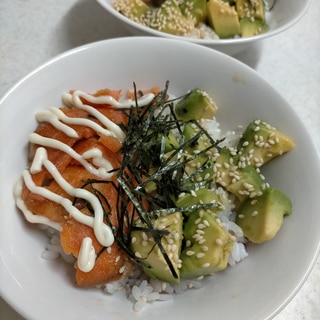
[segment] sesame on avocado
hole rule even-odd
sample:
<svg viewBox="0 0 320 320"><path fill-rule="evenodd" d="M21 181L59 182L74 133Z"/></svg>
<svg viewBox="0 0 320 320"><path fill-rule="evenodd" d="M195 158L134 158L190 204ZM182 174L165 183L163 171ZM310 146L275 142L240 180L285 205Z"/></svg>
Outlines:
<svg viewBox="0 0 320 320"><path fill-rule="evenodd" d="M180 272L182 278L195 278L209 274L213 274L226 268L228 263L228 259L233 247L235 239L221 224L215 215L207 211L200 210L190 216L186 222L184 228L184 235L187 245L181 254L182 266Z"/></svg>
<svg viewBox="0 0 320 320"><path fill-rule="evenodd" d="M130 167L133 173L139 174L133 184L131 197L136 196L135 200L141 199L149 204L139 216L138 221L134 221L130 234L130 247L134 255L132 259L137 261L149 277L173 284L179 284L182 278L190 279L205 276L223 270L233 258L232 252L238 248L234 244L245 237L249 242L259 243L270 240L277 234L283 223L283 217L292 213L292 203L284 192L269 185L260 170L261 166L295 147L293 141L281 132L262 120L253 120L245 129L239 140L230 147L219 133L217 141L204 127L210 127L211 122L203 119L210 116L203 110L209 110L205 106L208 101L211 120L215 117L216 106L211 104L212 99L197 88L192 90L186 95L168 102L168 110L162 109L158 114L153 108L150 113L140 112L149 115L147 119L143 118L135 123L142 123L144 131L141 136L135 136L129 146L144 153L138 170L134 167Z"/></svg>
<svg viewBox="0 0 320 320"><path fill-rule="evenodd" d="M185 121L191 120L210 119L214 117L217 110L217 106L213 100L208 94L208 93L202 90L196 88L192 90L183 98L179 101L175 107L175 113L178 119Z"/></svg>
<svg viewBox="0 0 320 320"><path fill-rule="evenodd" d="M130 19L138 23L159 31L180 36L204 39L211 37L214 39L220 38L225 39L225 38L248 37L257 35L265 31L268 27L265 16L265 9L263 0L161 0L114 0L113 5L115 9Z"/></svg>
<svg viewBox="0 0 320 320"><path fill-rule="evenodd" d="M162 231L163 233L161 240L163 250L158 246L155 245L154 235L160 233L155 233L144 223L140 220L136 223L134 229L131 233L131 247L137 258L141 259L144 263L144 272L149 276L169 283L178 284L180 281L180 274L179 269L181 266L180 256L181 244L183 236L182 230L183 222L183 218L180 212L174 213L159 217L153 220L153 229ZM169 259L167 262L166 257Z"/></svg>
<svg viewBox="0 0 320 320"><path fill-rule="evenodd" d="M243 133L238 145L239 154L243 157L245 157L249 164L253 165L255 167L259 167L265 164L274 158L290 151L294 148L295 144L293 140L266 122L259 120L255 120L248 124L246 129Z"/></svg>
<svg viewBox="0 0 320 320"><path fill-rule="evenodd" d="M208 20L211 27L213 28L220 38L229 38L234 36L240 34L240 27L239 18L237 13L235 7L228 5L230 4L221 0L209 0L207 3Z"/></svg>

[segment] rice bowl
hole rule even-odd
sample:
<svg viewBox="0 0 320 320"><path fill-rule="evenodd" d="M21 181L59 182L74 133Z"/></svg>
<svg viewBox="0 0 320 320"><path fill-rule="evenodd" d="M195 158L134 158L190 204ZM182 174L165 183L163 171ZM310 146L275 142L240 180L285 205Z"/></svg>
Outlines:
<svg viewBox="0 0 320 320"><path fill-rule="evenodd" d="M147 27L127 18L116 10L115 9L112 4L114 0L97 0L98 3L108 12L119 20L130 33L137 36L150 36L161 37L178 40L181 40L206 46L227 54L233 56L243 51L251 48L262 40L264 40L283 32L298 22L304 15L309 7L310 1L306 0L302 0L292 1L288 0L284 1L266 1L272 8L272 10L266 12L266 16L268 27L267 31L253 37L245 38L241 38L237 37L228 39L218 39L215 37L210 36L204 39L199 39L192 37L186 37L174 35L163 32Z"/></svg>
<svg viewBox="0 0 320 320"><path fill-rule="evenodd" d="M92 44L63 54L40 68L22 81L2 99L1 119L10 119L11 106L17 105L19 114L25 113L24 124L17 134L10 125L2 124L1 145L23 146L6 152L2 159L1 176L12 185L23 167L26 155L25 136L35 128L34 111L53 105L59 105L61 93L72 88L82 88L88 91L111 85L115 88L131 87L133 80L142 86L161 85L169 79L174 94L179 95L195 86L205 87L215 98L219 107L218 121L226 128L235 128L240 124L244 124L256 117L263 118L273 123L294 138L298 147L282 161L277 161L266 168L265 175L275 185L285 190L293 200L295 211L278 237L260 247L254 245L248 246L249 257L236 266L206 281L198 292L188 291L168 302L160 302L144 310L136 316L143 319L168 317L175 318L187 312L196 317L201 307L205 319L212 314L212 301L216 301L214 311L227 319L232 319L235 315L248 319L270 319L290 300L304 281L314 262L319 244L319 237L316 231L318 201L316 195L319 171L317 154L301 122L288 105L268 84L247 67L232 59L208 49L170 40L147 38L126 38ZM100 290L78 290L70 282L69 271L60 260L48 261L39 258L48 241L46 236L35 228L24 223L15 207L10 190L2 185L1 200L3 225L7 227L1 229L1 262L4 271L1 275L1 293L7 301L26 317L38 319L55 317L57 308L72 320L84 315L91 317L94 312L97 316L107 315L124 320L134 314L130 301L126 300L122 291L113 296L102 296ZM170 55L172 65L167 69L167 60L160 57L156 65L153 60L160 48ZM310 219L304 219L301 214L307 198L310 205ZM191 62L195 54L202 58L197 66L192 66ZM305 234L307 240L301 244L296 236L297 232ZM138 58L147 49L151 55L142 61ZM186 58L181 62L180 53L183 48ZM296 267L287 272L288 261ZM299 245L301 249L297 260L295 248ZM200 308L188 308L192 301ZM303 190L294 182L302 180ZM126 53L137 63L133 66ZM266 279L265 275L272 273L272 279ZM217 72L211 74L209 67ZM63 304L65 300L69 301L68 305ZM39 92L40 82L43 90ZM294 177L290 172L297 172ZM192 79L186 75L193 74ZM280 288L276 283L282 283ZM28 115L30 121L25 120Z"/></svg>

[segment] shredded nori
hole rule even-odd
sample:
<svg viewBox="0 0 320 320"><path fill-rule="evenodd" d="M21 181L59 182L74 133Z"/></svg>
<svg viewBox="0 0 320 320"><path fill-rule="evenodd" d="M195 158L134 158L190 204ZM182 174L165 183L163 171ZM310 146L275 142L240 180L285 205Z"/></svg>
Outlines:
<svg viewBox="0 0 320 320"><path fill-rule="evenodd" d="M209 164L205 163L192 174L187 174L186 167L190 161L194 161L211 149L215 148L219 149L219 144L222 140L214 141L205 129L196 121L191 122L197 126L198 133L186 142L183 134L183 127L186 123L176 118L174 111L174 104L177 99L168 100L168 92L169 82L166 82L164 90L155 97L151 103L143 107L139 106L137 100L143 93L137 90L134 83L135 104L128 109L122 110L128 118L127 125L121 124L122 130L127 134L120 151L123 157L119 168L114 169L118 184L108 180L87 180L81 188L89 188L99 200L103 208L105 221L112 229L116 244L134 261L144 267L148 267L143 258L138 258L131 249L131 230L138 230L150 233L154 239L154 246L158 246L174 277L179 277L161 241L162 237L168 234L168 230L159 230L155 228L153 222L157 217L176 212L185 212L216 207L219 203L200 204L179 208L175 206L173 199L183 192L190 192L196 188L201 188L205 182L194 182L193 177L205 170ZM110 183L117 192L118 197L116 210L118 226L113 226L110 220L111 208L107 195L102 194L94 185L101 183ZM209 146L200 152L189 157L185 157L184 150L189 147L193 148L201 136L205 136L210 142ZM179 143L178 147L174 148L169 156L165 154L165 141L169 133L174 131ZM152 182L156 187L156 191L150 193L146 187ZM92 215L95 215L90 204L82 200L84 204ZM146 227L137 227L134 220L139 218Z"/></svg>

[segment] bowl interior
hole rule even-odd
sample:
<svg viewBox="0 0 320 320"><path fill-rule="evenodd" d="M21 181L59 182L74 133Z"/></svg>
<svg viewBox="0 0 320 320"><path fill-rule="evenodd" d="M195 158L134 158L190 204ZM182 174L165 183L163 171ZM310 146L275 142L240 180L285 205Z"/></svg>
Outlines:
<svg viewBox="0 0 320 320"><path fill-rule="evenodd" d="M149 37L129 37L99 42L69 51L44 65L17 84L1 101L0 116L0 146L3 151L0 161L1 190L0 195L0 291L2 296L27 318L55 320L60 314L69 319L89 318L94 319L108 316L114 319L127 319L132 316L138 319L176 319L188 313L190 317L198 317L200 309L202 319L211 319L213 313L226 320L237 318L244 319L270 319L292 298L307 276L315 259L320 239L318 228L320 221L318 210L320 203L317 193L320 188L319 158L304 126L285 100L250 68L228 56L212 50L185 42ZM106 296L98 289L77 289L72 282L72 267L67 267L63 261L46 261L40 257L47 240L38 227L26 224L15 206L12 189L17 178L26 165L27 137L36 127L35 111L61 105L61 94L71 89L78 89L90 92L106 87L128 89L135 82L140 89L155 86L164 87L166 80L170 81L169 91L177 96L195 87L203 88L213 96L219 106L218 115L222 128L232 129L258 118L269 122L293 138L297 145L293 151L268 165L263 171L271 185L282 189L292 198L294 211L285 221L282 231L271 241L259 246L248 246L249 257L236 266L207 279L202 288L188 291L181 295L176 295L172 301L156 303L147 307L139 314L133 313L131 304L122 292L114 296ZM195 55L198 62L194 63Z"/></svg>

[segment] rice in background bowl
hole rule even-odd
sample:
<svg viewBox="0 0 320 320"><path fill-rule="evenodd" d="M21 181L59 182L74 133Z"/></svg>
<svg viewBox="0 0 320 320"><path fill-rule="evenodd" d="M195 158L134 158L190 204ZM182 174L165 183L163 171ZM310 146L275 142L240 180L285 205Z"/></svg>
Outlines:
<svg viewBox="0 0 320 320"><path fill-rule="evenodd" d="M316 258L320 239L318 228L320 221L318 210L320 203L317 193L320 187L319 159L309 135L298 117L287 103L275 90L250 68L232 58L215 51L185 42L166 39L132 37L104 41L84 46L62 54L36 70L16 85L1 101L1 119L7 119L1 126L0 144L4 151L1 161L1 174L2 180L0 196L1 215L0 236L0 293L6 300L27 318L40 319L55 319L61 314L70 319L105 317L127 319L134 316L139 319L177 319L187 312L190 317L199 317L199 309L203 319L211 319L213 313L227 320L237 317L244 319L270 319L292 298L306 278ZM195 87L200 87L208 91L214 98L219 107L217 118L222 128L232 130L256 118L268 121L291 137L296 141L296 148L287 155L271 163L265 168L264 173L271 185L281 188L289 195L293 202L293 214L286 220L282 229L275 239L262 245L251 245L247 248L250 256L236 266L209 278L200 289L194 289L180 295L175 295L172 301L152 304L137 315L132 309L132 304L122 291L112 296L102 295L100 289L80 289L73 286L70 270L62 260L50 261L40 258L48 240L41 230L26 223L15 206L11 187L25 165L27 152L27 136L36 126L34 113L61 104L61 94L71 89L79 89L89 92L105 87L130 89L134 81L140 89L155 86L163 87L166 80L170 81L169 91L177 97ZM193 63L195 55L198 60L198 64ZM304 241L298 236L303 235Z"/></svg>

